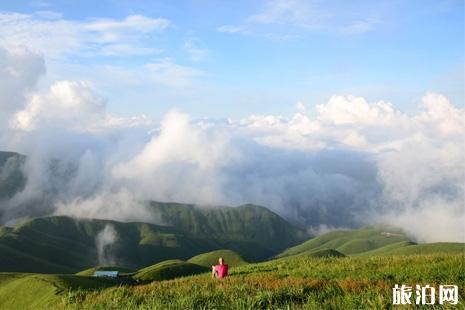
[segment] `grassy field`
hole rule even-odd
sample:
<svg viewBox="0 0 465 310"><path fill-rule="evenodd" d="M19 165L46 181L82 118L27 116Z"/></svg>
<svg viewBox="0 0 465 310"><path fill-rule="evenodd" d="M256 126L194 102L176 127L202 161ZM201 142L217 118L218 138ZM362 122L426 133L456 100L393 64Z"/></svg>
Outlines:
<svg viewBox="0 0 465 310"><path fill-rule="evenodd" d="M114 287L97 291L73 290L64 296L59 306L66 309L269 309L294 309L298 308L313 309L382 309L392 307L392 287L396 284L429 284L437 287L440 284L459 284L459 296L464 297L465 266L464 254L436 254L425 255L361 257L319 258L303 255L279 259L268 262L240 266L232 269L231 276L222 281L214 281L206 274L165 281L157 281L149 284L129 287ZM463 298L459 307L463 308Z"/></svg>
<svg viewBox="0 0 465 310"><path fill-rule="evenodd" d="M170 280L155 281L145 284L121 286L110 281L75 275L47 275L12 273L0 273L0 309L302 309L384 309L392 307L392 287L396 284L405 284L413 286L417 284L428 284L437 287L441 284L454 284L459 285L460 304L450 309L464 309L463 297L465 293L465 255L457 254L401 255L387 256L316 257L305 255L281 258L266 262L254 264L247 264L232 268L230 276L221 281L211 279L209 272Z"/></svg>
<svg viewBox="0 0 465 310"><path fill-rule="evenodd" d="M429 284L436 287L441 284L459 284L460 305L454 308L464 309L463 297L465 293L465 254L436 254L380 256L320 257L302 254L255 264L245 264L231 268L231 275L222 281L212 280L208 271L194 276L181 276L203 271L201 266L194 270L190 270L193 264L177 260L166 261L140 270L133 277L146 281L154 281L144 284L123 286L110 280L74 275L50 275L15 273L0 273L0 309L260 309L383 309L392 307L392 287L396 284Z"/></svg>

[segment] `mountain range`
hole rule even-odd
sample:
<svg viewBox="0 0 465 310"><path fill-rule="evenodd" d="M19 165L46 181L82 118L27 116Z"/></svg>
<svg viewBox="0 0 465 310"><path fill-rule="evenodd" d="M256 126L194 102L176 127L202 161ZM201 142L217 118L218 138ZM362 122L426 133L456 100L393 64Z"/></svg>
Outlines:
<svg viewBox="0 0 465 310"><path fill-rule="evenodd" d="M152 203L151 207L155 212L160 211L163 219L167 224L163 226L147 223L134 222L130 223L96 219L81 219L59 216L52 216L32 219L12 227L0 226L0 271L42 272L47 273L73 273L96 265L109 263L136 269L169 259L187 259L198 254L220 249L228 249L236 251L249 261L257 261L266 259L291 246L295 245L309 237L303 230L293 226L276 214L262 207L251 205L235 207L220 207L213 209L204 209L190 205L157 203ZM109 240L105 241L105 231L110 231Z"/></svg>

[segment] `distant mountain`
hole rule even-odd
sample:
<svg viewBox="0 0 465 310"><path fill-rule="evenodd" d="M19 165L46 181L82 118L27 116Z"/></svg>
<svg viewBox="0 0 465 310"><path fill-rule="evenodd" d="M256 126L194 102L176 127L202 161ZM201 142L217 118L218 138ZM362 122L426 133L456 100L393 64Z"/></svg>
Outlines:
<svg viewBox="0 0 465 310"><path fill-rule="evenodd" d="M42 272L51 273L73 273L96 265L109 264L116 264L130 268L136 269L169 259L187 259L198 254L220 249L232 249L249 261L263 260L303 240L307 237L302 230L294 227L278 216L265 208L249 205L238 207L224 207L216 209L203 209L189 205L152 203L153 212L159 212L168 226L163 226L145 223L125 223L113 221L90 219L77 219L59 216L37 218L12 228L0 226L0 271ZM105 240L105 231L111 231L111 238ZM98 251L99 240L107 245Z"/></svg>
<svg viewBox="0 0 465 310"><path fill-rule="evenodd" d="M340 230L332 231L314 238L308 240L300 244L290 248L277 255L277 258L300 255L319 256L319 254L329 250L333 253L337 252L343 255L352 256L395 255L420 254L445 253L465 253L465 243L437 243L417 244L413 242L399 229L386 226L367 226L359 229L349 230Z"/></svg>

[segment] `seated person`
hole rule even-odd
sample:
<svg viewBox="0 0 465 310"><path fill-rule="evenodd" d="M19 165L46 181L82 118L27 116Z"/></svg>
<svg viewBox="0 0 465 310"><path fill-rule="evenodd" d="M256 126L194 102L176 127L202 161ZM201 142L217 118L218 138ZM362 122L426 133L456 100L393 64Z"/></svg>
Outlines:
<svg viewBox="0 0 465 310"><path fill-rule="evenodd" d="M215 266L212 266L212 278L215 278L222 279L228 275L228 265L226 264L225 263L223 258L221 256L219 259L219 264Z"/></svg>

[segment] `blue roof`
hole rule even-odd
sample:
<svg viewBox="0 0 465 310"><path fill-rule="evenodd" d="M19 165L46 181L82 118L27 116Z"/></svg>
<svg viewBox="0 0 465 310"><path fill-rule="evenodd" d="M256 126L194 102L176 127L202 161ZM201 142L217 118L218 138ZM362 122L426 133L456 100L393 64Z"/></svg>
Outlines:
<svg viewBox="0 0 465 310"><path fill-rule="evenodd" d="M95 271L93 275L95 277L118 277L119 272L117 271Z"/></svg>

